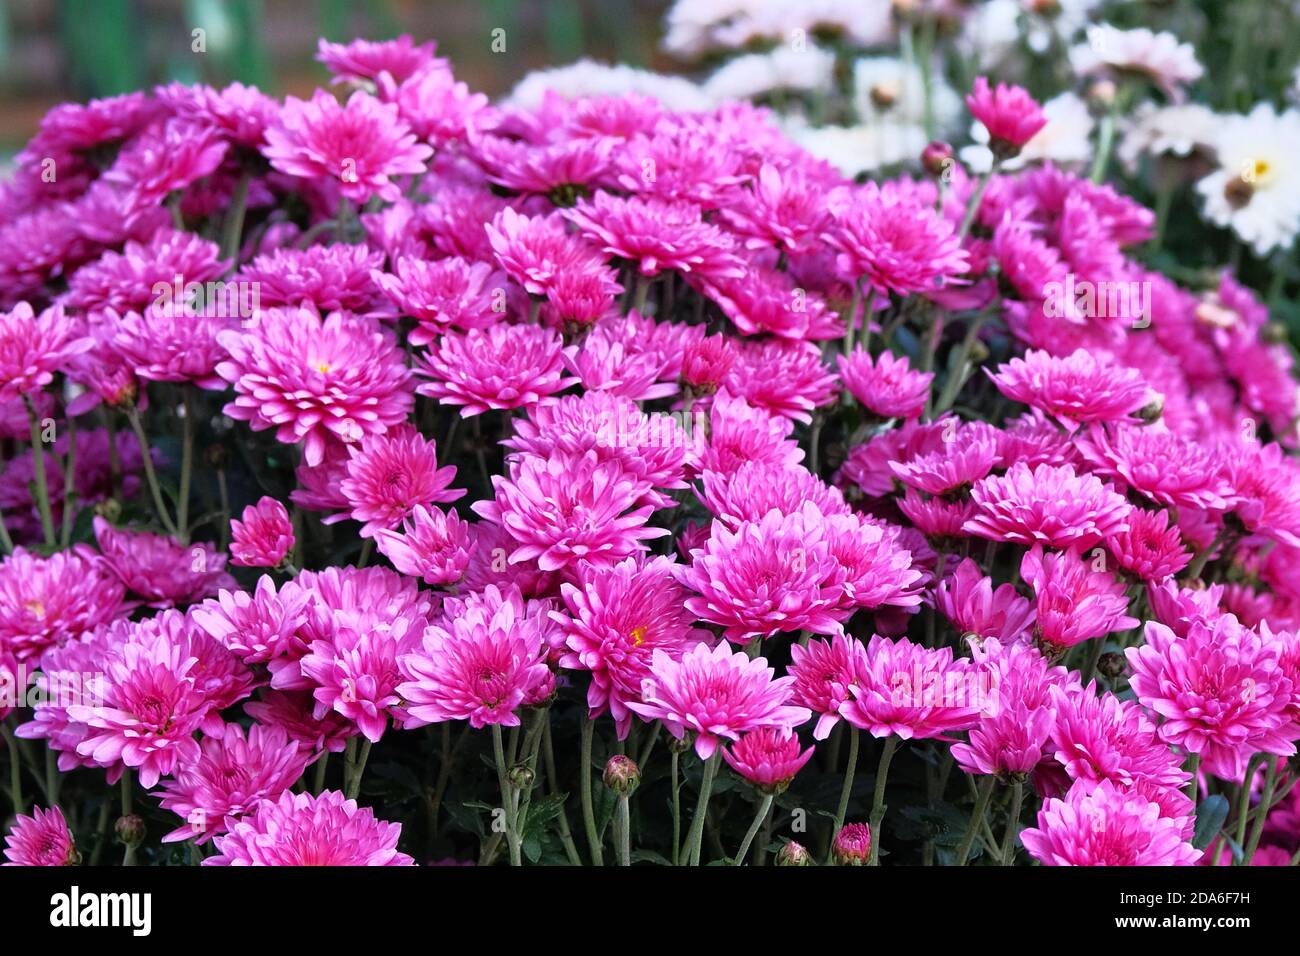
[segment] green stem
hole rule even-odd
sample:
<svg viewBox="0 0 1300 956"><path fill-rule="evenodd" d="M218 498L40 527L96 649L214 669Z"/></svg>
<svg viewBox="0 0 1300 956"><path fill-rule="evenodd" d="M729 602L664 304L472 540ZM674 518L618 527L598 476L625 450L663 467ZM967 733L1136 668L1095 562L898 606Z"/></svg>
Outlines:
<svg viewBox="0 0 1300 956"><path fill-rule="evenodd" d="M133 779L131 771L127 769L121 777L121 793L122 817L128 817L133 815ZM124 854L123 866L134 866L136 858L136 847L133 843L127 842Z"/></svg>
<svg viewBox="0 0 1300 956"><path fill-rule="evenodd" d="M625 867L630 867L630 818L629 795L625 793L620 793L617 800L615 829L618 858L618 866Z"/></svg>
<svg viewBox="0 0 1300 956"><path fill-rule="evenodd" d="M12 554L14 547L12 539L3 516L3 512L0 510L0 543L3 547L5 554Z"/></svg>
<svg viewBox="0 0 1300 956"><path fill-rule="evenodd" d="M1008 819L1003 841L1001 864L1005 866L1011 866L1014 861L1019 832L1019 820L1024 794L1022 781L1017 779L1012 782L1012 792Z"/></svg>
<svg viewBox="0 0 1300 956"><path fill-rule="evenodd" d="M673 866L680 865L681 833L679 762L679 754L676 749L672 749L670 755L670 775L671 797L672 827L671 861Z"/></svg>
<svg viewBox="0 0 1300 956"><path fill-rule="evenodd" d="M317 760L313 778L312 793L318 796L324 789L328 764L330 754L327 750L322 752L321 756Z"/></svg>
<svg viewBox="0 0 1300 956"><path fill-rule="evenodd" d="M973 223L982 200L997 166L996 160L990 170L980 175L976 189L970 198L957 234L958 241L964 240Z"/></svg>
<svg viewBox="0 0 1300 956"><path fill-rule="evenodd" d="M880 826L886 809L884 802L889 767L897 746L897 738L890 736L885 741L879 761L874 786L873 802L870 819L870 830L872 843L870 865L878 865L881 836Z"/></svg>
<svg viewBox="0 0 1300 956"><path fill-rule="evenodd" d="M345 772L346 783L345 796L349 799L355 799L358 794L372 745L370 739L362 737L355 759L349 759Z"/></svg>
<svg viewBox="0 0 1300 956"><path fill-rule="evenodd" d="M762 826L770 811L774 798L773 794L764 794L753 821L734 859L734 865L742 866L748 854L751 844Z"/></svg>
<svg viewBox="0 0 1300 956"><path fill-rule="evenodd" d="M958 847L954 859L954 865L960 867L965 866L982 822L996 780L991 774L982 778L979 785L976 802L965 834L961 843Z"/></svg>
<svg viewBox="0 0 1300 956"><path fill-rule="evenodd" d="M3 736L7 744L10 763L10 796L14 809L15 814L25 814L25 806L22 794L21 771L21 759L12 733L8 725L0 725L0 732Z"/></svg>
<svg viewBox="0 0 1300 956"><path fill-rule="evenodd" d="M860 741L860 730L855 726L850 725L850 736L848 760L845 772L832 832L832 839L843 825L851 796L859 753Z"/></svg>
<svg viewBox="0 0 1300 956"><path fill-rule="evenodd" d="M1277 759L1269 758L1264 787L1256 813L1254 825L1251 831L1249 842L1244 849L1241 866L1249 866L1262 836L1268 813L1271 808L1277 777ZM1249 787L1249 777L1245 782L1245 786Z"/></svg>
<svg viewBox="0 0 1300 956"><path fill-rule="evenodd" d="M235 187L224 223L221 245L221 258L232 260L232 269L237 269L238 265L237 259L240 248L248 195L251 182L251 174L244 173Z"/></svg>
<svg viewBox="0 0 1300 956"><path fill-rule="evenodd" d="M591 756L594 731L594 722L584 713L581 730L581 798L583 815L590 855L593 865L599 866L603 865L603 852L595 821L592 799L591 777L592 773Z"/></svg>
<svg viewBox="0 0 1300 956"><path fill-rule="evenodd" d="M1186 786L1186 795L1195 805L1197 801L1198 789L1198 775L1200 760L1200 756L1197 752L1189 755L1186 763L1184 769L1190 772L1191 777Z"/></svg>
<svg viewBox="0 0 1300 956"><path fill-rule="evenodd" d="M1228 539L1232 533L1231 529L1225 524L1212 541L1193 561L1185 571L1185 580L1194 580L1200 577L1206 565L1212 556Z"/></svg>
<svg viewBox="0 0 1300 956"><path fill-rule="evenodd" d="M1090 173L1090 180L1094 183L1100 184L1104 178L1114 143L1117 122L1120 106L1120 98L1118 91L1101 122L1097 152Z"/></svg>
<svg viewBox="0 0 1300 956"><path fill-rule="evenodd" d="M698 801L687 838L688 850L688 866L700 866L705 819L718 765L721 758L720 748L706 761Z"/></svg>
<svg viewBox="0 0 1300 956"><path fill-rule="evenodd" d="M559 793L558 775L552 738L550 709L548 709L546 722L543 729L543 747L544 763L551 792ZM582 861L571 834L567 807L561 806L558 816L559 837L571 865L581 867Z"/></svg>
<svg viewBox="0 0 1300 956"><path fill-rule="evenodd" d="M49 494L48 481L45 468L45 451L38 414L30 396L24 394L24 402L27 408L30 426L35 484L40 518L46 544L52 548L57 542L53 522Z"/></svg>
<svg viewBox="0 0 1300 956"><path fill-rule="evenodd" d="M511 866L522 866L520 847L516 826L514 796L510 787L500 724L492 724L493 748L502 802L506 817L506 837L508 845Z"/></svg>
<svg viewBox="0 0 1300 956"><path fill-rule="evenodd" d="M127 416L140 448L143 468L154 505L163 526L173 536L177 534L177 529L165 504L160 485L152 460L149 443L137 408L133 408L128 411Z"/></svg>
<svg viewBox="0 0 1300 956"><path fill-rule="evenodd" d="M187 386L184 390L183 404L182 445L182 456L176 520L177 536L181 544L189 544L189 527L188 520L190 489L192 478L195 429L194 416L194 408L189 390Z"/></svg>

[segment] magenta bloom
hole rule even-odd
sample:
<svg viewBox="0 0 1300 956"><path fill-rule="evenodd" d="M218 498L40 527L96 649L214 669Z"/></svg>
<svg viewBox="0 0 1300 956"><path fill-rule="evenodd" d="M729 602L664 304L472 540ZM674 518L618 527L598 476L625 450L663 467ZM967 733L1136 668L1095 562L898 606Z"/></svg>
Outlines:
<svg viewBox="0 0 1300 956"><path fill-rule="evenodd" d="M799 512L805 502L812 502L824 516L848 514L851 510L839 490L827 485L802 466L753 461L744 463L731 473L705 471L701 477L702 491L697 492L701 501L710 512L732 530L745 521L757 521L774 508L785 515Z"/></svg>
<svg viewBox="0 0 1300 956"><path fill-rule="evenodd" d="M603 327L598 327L591 330L584 336L580 345L569 346L563 350L564 364L586 391L607 391L637 401L646 401L674 394L678 390L675 382L664 382L664 361L657 353L633 348L631 344L621 341Z"/></svg>
<svg viewBox="0 0 1300 956"><path fill-rule="evenodd" d="M338 243L330 245L315 245L303 250L282 248L260 256L241 268L240 279L258 290L259 307L294 306L312 305L323 314L341 309L365 315L373 310L376 291L371 275L383 263L383 254L359 245Z"/></svg>
<svg viewBox="0 0 1300 956"><path fill-rule="evenodd" d="M1076 448L1092 464L1094 473L1109 478L1159 504L1176 507L1222 511L1228 507L1234 491L1222 475L1222 462L1210 446L1198 444L1177 434L1152 426L1120 426L1109 429L1094 429L1077 439Z"/></svg>
<svg viewBox="0 0 1300 956"><path fill-rule="evenodd" d="M1156 787L1177 791L1190 780L1190 774L1182 770L1183 759L1159 738L1153 721L1136 701L1121 701L1109 692L1098 695L1094 685L1082 689L1076 686L1053 686L1050 690L1053 718L1050 749L1055 760L1072 779L1092 784L1107 780L1124 787L1135 786L1144 781Z"/></svg>
<svg viewBox="0 0 1300 956"><path fill-rule="evenodd" d="M62 644L126 613L123 583L99 561L88 546L78 545L67 551L57 552L46 558L38 557L19 547L0 564L0 644L8 648L19 661L37 658L48 646Z"/></svg>
<svg viewBox="0 0 1300 956"><path fill-rule="evenodd" d="M683 740L688 732L695 734L694 747L699 757L707 760L717 752L721 738L736 740L741 734L762 727L791 728L808 720L812 713L806 708L787 704L792 677L777 678L763 657L751 659L742 651L733 651L725 641L710 649L706 642L698 644L677 660L661 649L655 650L644 701L630 701L627 706L648 721L660 720L675 738Z"/></svg>
<svg viewBox="0 0 1300 956"><path fill-rule="evenodd" d="M680 582L698 594L687 599L686 608L698 618L723 626L726 639L743 645L756 636L765 637L782 632L805 630L828 635L840 631L838 608L841 592L837 578L838 565L830 552L826 537L826 518L809 503L791 515L773 509L758 520L742 522L733 531L716 521L702 548L692 553L692 564L674 570Z"/></svg>
<svg viewBox="0 0 1300 956"><path fill-rule="evenodd" d="M617 197L600 190L591 200L584 201L564 214L586 235L599 243L607 254L631 261L641 276L656 276L662 271L672 270L709 277L741 277L744 263L735 255L733 240L717 226L702 221L699 208L693 204L664 201L656 198Z"/></svg>
<svg viewBox="0 0 1300 956"><path fill-rule="evenodd" d="M400 83L426 67L442 62L435 57L436 44L432 41L416 45L409 35L402 35L392 40L376 41L357 39L346 44L329 42L323 38L319 40L316 58L335 76L335 82L365 80L376 80L384 72Z"/></svg>
<svg viewBox="0 0 1300 956"><path fill-rule="evenodd" d="M54 373L61 370L69 361L95 347L95 339L82 334L81 326L58 305L50 307L37 316L27 302L18 302L10 312L0 312L0 401L37 392L52 382Z"/></svg>
<svg viewBox="0 0 1300 956"><path fill-rule="evenodd" d="M242 520L231 520L231 546L232 564L254 567L278 567L294 546L295 540L292 525L287 511L281 502L269 496L264 496L256 504L246 507L242 514Z"/></svg>
<svg viewBox="0 0 1300 956"><path fill-rule="evenodd" d="M731 747L723 749L723 757L733 770L762 793L775 794L786 790L796 774L811 758L814 750L811 746L801 751L798 737L788 728L762 727L743 734Z"/></svg>
<svg viewBox="0 0 1300 956"><path fill-rule="evenodd" d="M31 816L17 815L5 843L6 866L42 866L47 867L76 865L79 861L79 855L63 814L57 805L47 810L34 807Z"/></svg>
<svg viewBox="0 0 1300 956"><path fill-rule="evenodd" d="M837 356L841 379L846 389L871 412L882 418L917 419L923 412L934 377L933 373L913 371L906 356L896 357L886 351L874 359L863 349L857 348L848 356Z"/></svg>
<svg viewBox="0 0 1300 956"><path fill-rule="evenodd" d="M715 395L709 410L708 446L700 451L699 469L729 473L745 461L761 461L775 464L796 465L804 459L804 452L789 436L793 426L793 421L752 405L742 398L734 396L724 388Z"/></svg>
<svg viewBox="0 0 1300 956"><path fill-rule="evenodd" d="M239 724L225 724L221 733L202 737L198 759L179 768L172 779L163 781L160 790L160 805L182 817L186 824L162 837L164 843L192 839L198 844L204 843L256 808L260 800L277 798L291 787L309 763L310 757L281 728L255 725L245 734Z"/></svg>
<svg viewBox="0 0 1300 956"><path fill-rule="evenodd" d="M314 698L310 691L288 691L264 690L258 700L244 703L244 711L262 726L282 729L310 760L325 751L336 754L345 750L348 741L357 735L355 725L335 712L318 721L314 716Z"/></svg>
<svg viewBox="0 0 1300 956"><path fill-rule="evenodd" d="M1003 476L992 475L976 483L970 492L977 512L964 526L965 532L992 540L1015 542L1026 545L1042 544L1054 547L1088 547L1125 529L1130 504L1092 474L1078 475L1070 464L1058 467L1042 464L1032 469L1023 464L1016 464Z"/></svg>
<svg viewBox="0 0 1300 956"><path fill-rule="evenodd" d="M980 76L975 80L972 93L965 97L966 104L972 115L988 129L990 146L999 158L1014 156L1047 122L1047 118L1037 103L1027 91L1019 86L1000 83L994 88L990 88L987 78Z"/></svg>
<svg viewBox="0 0 1300 956"><path fill-rule="evenodd" d="M552 396L579 381L564 375L561 339L554 331L535 325L514 325L496 324L484 329L472 329L464 334L448 333L430 348L417 372L432 381L419 385L417 392L447 404L463 406L461 416L468 417L494 409L514 409L553 400Z"/></svg>
<svg viewBox="0 0 1300 956"><path fill-rule="evenodd" d="M879 293L932 293L968 271L969 263L953 222L938 215L914 190L892 181L879 185L872 181L850 190L838 190L831 198L832 221L824 237L838 252L837 265L840 275L852 284L861 279Z"/></svg>
<svg viewBox="0 0 1300 956"><path fill-rule="evenodd" d="M836 832L832 846L835 862L841 866L857 866L866 865L870 859L872 844L872 836L869 824L863 823L847 823Z"/></svg>
<svg viewBox="0 0 1300 956"><path fill-rule="evenodd" d="M1211 621L1192 621L1183 637L1157 621L1146 622L1146 645L1125 651L1133 672L1130 683L1139 701L1163 719L1158 730L1162 739L1186 752L1200 754L1205 769L1224 780L1241 780L1251 755L1261 752L1287 757L1297 753L1293 740L1300 734L1289 715L1293 688L1280 663L1286 645L1273 635L1264 636L1241 626L1233 616L1224 614Z"/></svg>
<svg viewBox="0 0 1300 956"><path fill-rule="evenodd" d="M433 151L429 145L420 142L399 117L396 105L383 103L363 91L355 91L344 106L328 93L319 89L308 102L289 96L275 121L266 131L267 144L262 151L275 168L290 175L315 180L337 181L341 194L359 206L375 195L393 203L402 193L391 177L422 174Z"/></svg>
<svg viewBox="0 0 1300 956"><path fill-rule="evenodd" d="M322 463L329 440L355 441L367 435L381 434L406 418L415 401L407 385L410 376L401 350L388 335L369 322L334 313L324 320L309 308L284 310L272 309L262 313L254 327L242 332L223 332L218 339L230 351L231 360L217 365L217 372L234 386L237 398L222 409L231 418L248 422L255 432L275 427L278 440L290 444L302 441L305 462L313 467Z"/></svg>
<svg viewBox="0 0 1300 956"><path fill-rule="evenodd" d="M1048 799L1038 814L1038 826L1023 830L1020 837L1029 853L1044 865L1063 866L1159 866L1194 865L1203 853L1194 848L1183 835L1185 820L1163 816L1159 805L1134 790L1123 789L1107 780L1093 787L1077 782L1063 799Z"/></svg>
<svg viewBox="0 0 1300 956"><path fill-rule="evenodd" d="M973 726L986 704L987 688L980 686L979 675L963 660L954 660L951 647L926 648L903 639L896 642L876 635L868 644L864 664L857 683L850 687L850 696L841 706L840 715L854 727L867 730L874 737L898 736L905 740L937 737Z"/></svg>
<svg viewBox="0 0 1300 956"><path fill-rule="evenodd" d="M215 838L219 854L203 859L203 865L218 866L405 866L414 864L413 858L396 851L401 828L399 824L379 821L369 808L363 808L337 791L326 791L319 795L284 793L274 800L267 799L260 802L225 834Z"/></svg>
<svg viewBox="0 0 1300 956"><path fill-rule="evenodd" d="M158 300L160 291L165 288L174 306L184 306L185 285L191 283L203 284L221 278L229 269L230 263L221 259L219 246L193 233L162 227L146 242L126 241L121 252L106 251L99 259L80 268L70 277L67 304L91 313L111 308L119 312L141 311ZM181 277L181 301L177 301L176 288L177 276Z"/></svg>
<svg viewBox="0 0 1300 956"><path fill-rule="evenodd" d="M1036 635L1040 641L1055 648L1067 648L1086 640L1103 637L1112 632L1138 626L1139 621L1127 615L1128 597L1124 585L1107 571L1094 569L1091 558L1084 558L1078 549L1044 553L1041 547L1036 546L1022 558L1021 571L1023 578L1034 590L1036 597Z"/></svg>
<svg viewBox="0 0 1300 956"><path fill-rule="evenodd" d="M1191 553L1184 548L1178 527L1169 525L1169 512L1162 510L1153 512L1134 507L1128 515L1128 529L1105 540L1106 548L1124 570L1148 582L1157 582L1181 571L1192 559Z"/></svg>
<svg viewBox="0 0 1300 956"><path fill-rule="evenodd" d="M769 163L764 163L752 185L752 192L738 199L734 206L723 211L723 216L735 232L747 238L745 244L751 248L761 248L772 245L791 253L798 252L816 241L830 219L824 200L823 185L794 164L783 169Z"/></svg>
<svg viewBox="0 0 1300 956"><path fill-rule="evenodd" d="M568 613L552 612L552 618L562 625L567 650L560 662L563 667L590 672L592 677L586 700L592 719L608 711L614 719L620 739L625 739L632 723L628 702L643 701L642 692L651 674L652 655L660 649L675 660L709 634L692 626L695 618L684 606L686 592L673 576L673 559L664 557L644 558L636 555L611 566L594 566L583 562L576 567L577 584L561 583L560 588Z"/></svg>
<svg viewBox="0 0 1300 956"><path fill-rule="evenodd" d="M789 341L775 337L745 342L739 350L738 358L725 383L728 391L755 406L792 420L811 423L813 409L831 405L838 395L835 377L823 363L820 349L813 342Z"/></svg>
<svg viewBox="0 0 1300 956"><path fill-rule="evenodd" d="M263 574L253 592L222 590L216 597L192 608L188 615L196 626L223 645L246 664L265 663L275 658L288 656L301 657L306 646L296 632L306 623L311 592L291 583L278 592L271 577Z"/></svg>
<svg viewBox="0 0 1300 956"><path fill-rule="evenodd" d="M382 529L374 533L379 551L390 559L400 573L420 578L428 585L452 584L461 578L470 560L470 541L469 526L454 513L416 504L404 519L401 531Z"/></svg>
<svg viewBox="0 0 1300 956"><path fill-rule="evenodd" d="M584 560L608 564L645 549L644 540L668 535L668 530L646 526L654 506L639 503L647 489L645 483L628 474L616 461L601 462L593 451L579 457L558 453L545 458L528 454L511 461L509 477L493 476L494 499L476 502L471 508L483 518L504 528L519 545L508 555L511 564L535 559L540 570L551 572Z"/></svg>
<svg viewBox="0 0 1300 956"><path fill-rule="evenodd" d="M527 607L517 587L504 592L491 585L424 631L422 645L401 658L400 667L405 681L398 686L398 693L407 701L408 727L453 720L467 720L474 729L489 725L520 726L519 707L549 693L551 675L545 661L546 653L540 608Z"/></svg>
<svg viewBox="0 0 1300 956"><path fill-rule="evenodd" d="M819 717L813 733L815 740L825 740L841 718L842 706L850 699L851 691L865 675L868 665L865 645L840 631L828 640L810 640L806 645L792 644L790 648L792 660L788 673L794 678L791 694L791 702L808 708Z"/></svg>
<svg viewBox="0 0 1300 956"><path fill-rule="evenodd" d="M164 608L192 603L217 594L220 589L237 587L236 582L225 570L226 556L217 552L209 543L194 543L186 545L151 532L117 529L97 515L94 520L94 531L105 564L122 582L128 590L143 597L153 607Z"/></svg>
<svg viewBox="0 0 1300 956"><path fill-rule="evenodd" d="M358 447L353 445L346 478L341 481L340 490L351 507L350 518L364 523L360 533L364 537L373 536L378 530L397 528L416 506L455 501L465 494L465 490L449 488L457 473L454 466L439 468L437 450L434 442L423 437L413 426L401 424L382 434L371 436Z"/></svg>
<svg viewBox="0 0 1300 956"><path fill-rule="evenodd" d="M482 228L486 231L493 252L502 269L531 295L544 297L559 274L570 271L599 270L605 268L604 258L579 238L568 233L562 220L555 215L529 217L507 206Z"/></svg>
<svg viewBox="0 0 1300 956"><path fill-rule="evenodd" d="M1041 410L1072 430L1081 424L1125 421L1148 402L1149 389L1141 371L1098 359L1092 352L1079 348L1067 357L1055 357L1043 351L1030 350L1023 358L1015 358L1000 366L997 373L988 373L995 385L1007 397Z"/></svg>
<svg viewBox="0 0 1300 956"><path fill-rule="evenodd" d="M491 326L502 317L506 306L504 278L487 263L471 262L459 257L451 257L431 262L404 256L395 263L396 276L375 270L370 273L372 281L401 313L415 318L418 324L407 339L413 345L427 345L452 328L467 330Z"/></svg>
<svg viewBox="0 0 1300 956"><path fill-rule="evenodd" d="M225 302L216 304L196 310L186 305L146 308L142 313L130 312L120 315L111 311L105 313L103 328L111 331L111 346L128 368L141 379L172 382L192 382L202 388L212 390L224 388L225 384L216 372L217 365L226 358L226 352L218 340L222 333L239 328L235 316L225 314Z"/></svg>
<svg viewBox="0 0 1300 956"><path fill-rule="evenodd" d="M1036 611L1029 601L1019 595L1012 584L1003 584L995 589L991 579L982 575L976 562L968 558L960 563L955 571L938 584L935 593L935 606L961 635L972 634L1006 643L1015 641L1034 623Z"/></svg>
<svg viewBox="0 0 1300 956"><path fill-rule="evenodd" d="M950 496L988 475L998 462L997 446L994 437L973 434L970 427L957 431L941 450L923 454L901 461L891 461L889 465L895 476L907 486L935 496Z"/></svg>

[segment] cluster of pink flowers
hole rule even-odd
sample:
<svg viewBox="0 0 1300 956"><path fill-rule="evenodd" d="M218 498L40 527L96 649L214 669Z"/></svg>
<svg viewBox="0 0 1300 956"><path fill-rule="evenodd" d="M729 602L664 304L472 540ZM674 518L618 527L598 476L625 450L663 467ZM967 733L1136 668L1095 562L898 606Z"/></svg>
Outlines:
<svg viewBox="0 0 1300 956"><path fill-rule="evenodd" d="M618 800L630 799L633 757L671 760L672 806L682 780L699 781L695 817L661 857L698 864L716 774L732 768L762 822L783 826L774 802L817 753L844 781L820 857L844 864L909 858L1084 865L1250 862L1300 848L1287 764L1300 738L1300 472L1290 354L1266 334L1267 309L1229 273L1196 292L1144 267L1132 251L1152 233L1154 214L1115 190L1045 163L1018 172L855 183L784 139L765 110L743 103L686 113L641 96L546 97L536 106L493 105L458 82L432 46L403 41L320 45L340 89L280 103L248 88L166 88L52 111L0 196L2 214L43 235L47 257L0 242L0 504L7 555L0 564L0 678L38 670L39 699L0 705L19 737L45 746L64 772L81 767L146 792L118 823L128 860L188 840L207 865L400 865L433 855L367 806L371 749L385 752L388 785L419 779L424 830L476 858L602 860L607 846L591 819L592 753L619 748ZM921 759L969 820L969 836L956 851L890 829L889 767ZM1015 156L1046 120L1027 91L979 79L967 102L999 161ZM14 864L65 864L77 856L62 811L20 817L5 851ZM1065 278L1151 287L1147 311L1097 315L1056 295ZM506 809L505 838L483 843L438 807L451 777L468 814L475 788ZM1200 797L1243 793L1225 827L1252 839L1193 846ZM528 814L573 779L581 793L533 825ZM197 299L159 300L175 276L201 287ZM577 852L566 813L586 810L586 854ZM34 176L44 156L59 158L58 183ZM862 750L878 762L871 787L857 773ZM170 821L155 841L141 813ZM985 842L994 814L1007 837Z"/></svg>

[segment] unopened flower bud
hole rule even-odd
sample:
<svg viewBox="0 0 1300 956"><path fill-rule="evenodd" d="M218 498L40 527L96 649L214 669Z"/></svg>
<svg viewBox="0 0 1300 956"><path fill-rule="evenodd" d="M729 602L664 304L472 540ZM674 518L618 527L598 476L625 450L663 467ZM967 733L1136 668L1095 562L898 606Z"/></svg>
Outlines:
<svg viewBox="0 0 1300 956"><path fill-rule="evenodd" d="M938 177L944 175L953 162L954 152L950 144L940 141L931 141L923 150L921 156L921 162L924 169L931 175Z"/></svg>
<svg viewBox="0 0 1300 956"><path fill-rule="evenodd" d="M145 823L140 816L132 814L120 817L116 822L115 831L118 841L129 847L137 847L143 842L146 830Z"/></svg>
<svg viewBox="0 0 1300 956"><path fill-rule="evenodd" d="M902 93L898 83L890 80L883 80L872 85L869 91L869 96L876 107L883 110L888 109L894 105Z"/></svg>
<svg viewBox="0 0 1300 956"><path fill-rule="evenodd" d="M837 833L834 840L833 851L834 859L838 865L866 865L870 859L871 849L871 832L868 824L860 823L850 823L843 826Z"/></svg>
<svg viewBox="0 0 1300 956"><path fill-rule="evenodd" d="M811 866L814 862L810 853L802 844L791 841L781 847L776 856L775 861L777 866Z"/></svg>
<svg viewBox="0 0 1300 956"><path fill-rule="evenodd" d="M668 746L671 753L675 753L679 755L683 754L692 748L692 744L686 735L681 738L670 738L668 742Z"/></svg>
<svg viewBox="0 0 1300 956"><path fill-rule="evenodd" d="M630 794L638 787L640 780L640 770L636 763L630 758L624 755L617 754L610 757L605 766L603 777L604 785L616 793L623 794Z"/></svg>
<svg viewBox="0 0 1300 956"><path fill-rule="evenodd" d="M1108 108L1114 103L1118 91L1114 82L1107 79L1101 79L1092 83L1087 90L1088 101L1098 106Z"/></svg>
<svg viewBox="0 0 1300 956"><path fill-rule="evenodd" d="M534 771L524 764L518 764L510 769L508 776L511 786L518 790L522 791L531 789L535 778Z"/></svg>
<svg viewBox="0 0 1300 956"><path fill-rule="evenodd" d="M1137 413L1139 418L1145 423L1150 424L1156 422L1162 417L1164 401L1163 396L1157 396L1150 402L1142 407Z"/></svg>
<svg viewBox="0 0 1300 956"><path fill-rule="evenodd" d="M1098 660L1097 667L1098 672L1109 679L1113 680L1125 674L1127 663L1125 658L1121 653L1108 652L1101 655Z"/></svg>
<svg viewBox="0 0 1300 956"><path fill-rule="evenodd" d="M94 513L98 516L102 517L112 524L116 524L121 514L121 503L117 500L113 498L107 498L93 505Z"/></svg>

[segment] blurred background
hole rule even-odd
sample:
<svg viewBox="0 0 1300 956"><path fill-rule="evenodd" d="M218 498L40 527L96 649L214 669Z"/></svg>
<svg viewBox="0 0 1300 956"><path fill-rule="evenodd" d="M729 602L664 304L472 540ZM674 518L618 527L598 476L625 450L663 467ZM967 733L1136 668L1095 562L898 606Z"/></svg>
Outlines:
<svg viewBox="0 0 1300 956"><path fill-rule="evenodd" d="M324 68L313 60L318 36L343 42L358 37L385 39L409 32L417 41L436 39L440 55L450 58L458 78L490 96L506 92L531 69L570 62L584 56L656 68L670 67L657 50L668 0L253 0L0 0L0 157L14 153L33 134L42 115L58 102L111 95L173 80L222 84L236 80L257 85L274 94L306 94L328 78ZM491 30L505 27L508 48L503 55L491 52ZM195 56L191 51L194 27L204 27L207 56Z"/></svg>

